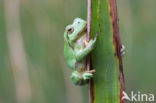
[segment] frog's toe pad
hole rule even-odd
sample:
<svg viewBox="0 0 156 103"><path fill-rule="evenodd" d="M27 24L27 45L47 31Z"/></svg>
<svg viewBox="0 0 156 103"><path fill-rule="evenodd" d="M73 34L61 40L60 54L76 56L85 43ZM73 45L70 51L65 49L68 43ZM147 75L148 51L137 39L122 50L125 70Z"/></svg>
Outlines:
<svg viewBox="0 0 156 103"><path fill-rule="evenodd" d="M87 80L92 78L93 76L93 74L91 73L86 73L88 72L84 73L83 76L82 74L83 80Z"/></svg>

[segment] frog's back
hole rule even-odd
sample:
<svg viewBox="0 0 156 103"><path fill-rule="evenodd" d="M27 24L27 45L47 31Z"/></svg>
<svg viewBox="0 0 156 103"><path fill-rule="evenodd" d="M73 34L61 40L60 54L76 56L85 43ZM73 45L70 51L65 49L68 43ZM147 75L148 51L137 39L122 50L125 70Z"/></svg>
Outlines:
<svg viewBox="0 0 156 103"><path fill-rule="evenodd" d="M65 60L67 64L69 67L70 68L74 70L75 68L75 62L76 62L75 58L73 54L72 48L69 47L67 42L65 40L64 49L64 54Z"/></svg>

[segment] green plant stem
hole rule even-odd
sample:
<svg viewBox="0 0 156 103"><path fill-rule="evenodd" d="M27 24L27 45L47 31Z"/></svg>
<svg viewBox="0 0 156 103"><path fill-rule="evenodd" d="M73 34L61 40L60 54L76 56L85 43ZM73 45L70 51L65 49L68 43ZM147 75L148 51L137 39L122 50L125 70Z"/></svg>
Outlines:
<svg viewBox="0 0 156 103"><path fill-rule="evenodd" d="M91 37L94 37L97 32L98 36L96 46L94 50L91 55L92 59L92 66L96 71L95 75L94 76L94 85L93 83L94 90L94 94L93 103L122 103L126 102L121 100L122 94L123 89L124 91L124 80L122 66L122 59L120 50L122 46L120 41L118 25L117 11L116 8L116 1L114 0L92 0L92 4L91 29Z"/></svg>

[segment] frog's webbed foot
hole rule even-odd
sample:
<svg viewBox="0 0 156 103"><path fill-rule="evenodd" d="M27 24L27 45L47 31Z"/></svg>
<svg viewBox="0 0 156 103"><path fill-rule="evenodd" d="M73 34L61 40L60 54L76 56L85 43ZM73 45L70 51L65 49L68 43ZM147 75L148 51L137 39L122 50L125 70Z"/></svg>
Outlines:
<svg viewBox="0 0 156 103"><path fill-rule="evenodd" d="M86 71L82 73L80 73L77 71L72 72L71 79L74 84L79 85L83 85L87 84L88 80L92 78L93 77L93 73L95 73L95 70L88 70L90 71Z"/></svg>
<svg viewBox="0 0 156 103"><path fill-rule="evenodd" d="M97 72L94 70L88 70L90 71L85 71L82 76L83 78L83 80L88 80L92 78L93 77L93 73Z"/></svg>
<svg viewBox="0 0 156 103"><path fill-rule="evenodd" d="M121 56L123 56L125 55L125 46L123 44L120 50L121 54Z"/></svg>

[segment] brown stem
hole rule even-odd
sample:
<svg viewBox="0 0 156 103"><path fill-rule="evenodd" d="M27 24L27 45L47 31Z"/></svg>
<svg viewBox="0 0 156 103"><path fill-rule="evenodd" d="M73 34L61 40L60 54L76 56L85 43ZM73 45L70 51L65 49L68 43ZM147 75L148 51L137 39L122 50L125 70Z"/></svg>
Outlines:
<svg viewBox="0 0 156 103"><path fill-rule="evenodd" d="M90 36L91 26L91 0L88 0L88 8L87 21L87 36L88 42L90 40ZM93 79L89 80L89 103L93 103L94 99L94 92L93 83ZM87 69L88 71L91 70L91 60L90 55L88 55L87 60Z"/></svg>
<svg viewBox="0 0 156 103"><path fill-rule="evenodd" d="M119 67L120 75L119 73L120 87L120 103L125 103L126 101L125 100L121 100L122 96L123 96L122 93L125 89L124 77L123 73L122 58L121 51L120 51L122 47L122 45L120 39L119 31L118 18L117 13L116 0L109 0L110 2L110 14L112 18L113 30L113 35L114 43L116 51L117 56L119 59Z"/></svg>
<svg viewBox="0 0 156 103"><path fill-rule="evenodd" d="M88 0L88 9L87 22L87 31L88 41L90 39L90 35L91 27L91 0Z"/></svg>

